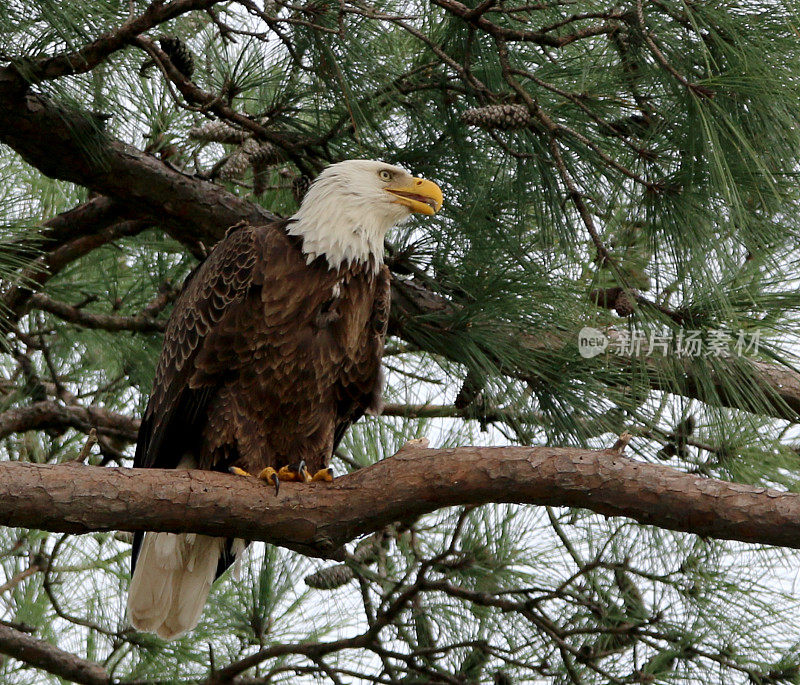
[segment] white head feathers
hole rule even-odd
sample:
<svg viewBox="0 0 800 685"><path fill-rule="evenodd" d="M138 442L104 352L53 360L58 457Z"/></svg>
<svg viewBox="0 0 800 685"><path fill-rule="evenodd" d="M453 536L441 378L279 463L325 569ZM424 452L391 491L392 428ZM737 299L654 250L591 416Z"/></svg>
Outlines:
<svg viewBox="0 0 800 685"><path fill-rule="evenodd" d="M309 188L298 211L294 214L287 230L290 234L303 236L303 251L307 254L309 263L324 254L331 269L355 262L366 262L372 257L376 270L383 261L383 241L388 230L408 218L413 211L431 214L441 206L441 192L435 184L412 176L402 168L376 161L366 160L348 160L331 165L322 171Z"/></svg>

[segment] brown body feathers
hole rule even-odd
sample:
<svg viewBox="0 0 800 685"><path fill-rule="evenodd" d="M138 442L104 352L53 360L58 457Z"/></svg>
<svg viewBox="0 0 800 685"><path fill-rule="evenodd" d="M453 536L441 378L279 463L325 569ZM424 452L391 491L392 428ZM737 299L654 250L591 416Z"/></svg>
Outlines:
<svg viewBox="0 0 800 685"><path fill-rule="evenodd" d="M150 400L142 420L134 467L174 468L189 455L198 469L223 470L235 465L255 475L268 465L276 469L304 460L310 473L326 467L346 428L379 402L381 378L380 367L390 303L388 268L368 262L331 269L323 257L307 264L300 239L286 234L286 221L263 227L244 226L229 233L190 276L170 318ZM220 573L230 560L220 564Z"/></svg>

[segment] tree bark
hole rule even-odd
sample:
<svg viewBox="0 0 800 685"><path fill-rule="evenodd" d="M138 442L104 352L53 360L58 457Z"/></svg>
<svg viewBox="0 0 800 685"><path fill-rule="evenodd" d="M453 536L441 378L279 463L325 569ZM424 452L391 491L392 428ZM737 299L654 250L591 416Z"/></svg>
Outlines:
<svg viewBox="0 0 800 685"><path fill-rule="evenodd" d="M93 405L86 407L76 404L70 405L48 400L44 400L22 407L13 407L0 414L0 440L13 433L35 430L45 430L49 429L64 430L71 427L87 434L94 427L106 435L130 442L136 441L140 420Z"/></svg>
<svg viewBox="0 0 800 685"><path fill-rule="evenodd" d="M275 215L255 203L240 198L215 184L177 171L159 159L107 135L89 113L60 106L44 97L28 93L14 68L0 68L0 141L10 146L30 164L49 177L73 182L118 199L143 215L158 217L159 222L172 230L177 238L189 244L205 241L207 248L223 236L227 228L242 220L261 225L275 219Z"/></svg>
<svg viewBox="0 0 800 685"><path fill-rule="evenodd" d="M107 672L98 664L82 659L47 642L0 624L0 652L18 660L71 682L87 685L109 685L111 680Z"/></svg>
<svg viewBox="0 0 800 685"><path fill-rule="evenodd" d="M189 532L267 541L315 556L334 556L341 545L357 537L377 530L394 521L407 519L449 506L500 502L586 508L608 516L626 516L646 524L718 538L800 548L800 495L692 475L664 466L634 461L613 450L594 451L575 448L531 447L464 447L440 450L409 444L392 457L328 483L283 483L279 494L258 479L204 471L104 468L75 465L37 465L18 462L0 463L0 524L73 533L108 530Z"/></svg>
<svg viewBox="0 0 800 685"><path fill-rule="evenodd" d="M129 316L113 315L85 310L54 299L43 293L36 293L31 296L29 304L30 309L37 309L48 312L67 322L89 329L98 329L115 332L120 331L129 331L143 333L163 333L166 327L166 320L159 320L145 313Z"/></svg>

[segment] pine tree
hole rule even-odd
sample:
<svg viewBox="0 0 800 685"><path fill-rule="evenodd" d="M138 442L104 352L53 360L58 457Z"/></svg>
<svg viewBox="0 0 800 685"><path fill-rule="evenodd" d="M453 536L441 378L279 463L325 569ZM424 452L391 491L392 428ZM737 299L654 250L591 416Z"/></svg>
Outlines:
<svg viewBox="0 0 800 685"><path fill-rule="evenodd" d="M227 575L215 587L198 629L173 643L134 631L125 617L131 537L125 530L78 535L20 527L0 527L0 681L7 683L604 683L800 683L798 601L794 581L800 537L767 537L783 520L777 497L758 487L797 492L800 375L797 371L800 100L797 3L743 2L513 3L489 0L259 2L255 1L4 2L0 16L0 212L0 470L14 462L130 467L137 427L149 393L164 327L183 280L233 224L293 214L311 180L327 163L355 157L387 160L441 184L446 208L433 221L407 223L388 237L387 260L394 278L384 415L354 425L333 461L336 474L352 473L394 454L409 440L428 437L433 447L537 445L592 450L615 468L650 467L737 493L750 492L760 508L723 527L727 496L686 512L655 513L668 490L632 477L625 504L642 512L639 523L598 502L608 483L598 475L574 468L580 487L544 506L506 502L511 481L496 480L493 497L398 520L324 560L263 542L250 545L237 582Z"/></svg>

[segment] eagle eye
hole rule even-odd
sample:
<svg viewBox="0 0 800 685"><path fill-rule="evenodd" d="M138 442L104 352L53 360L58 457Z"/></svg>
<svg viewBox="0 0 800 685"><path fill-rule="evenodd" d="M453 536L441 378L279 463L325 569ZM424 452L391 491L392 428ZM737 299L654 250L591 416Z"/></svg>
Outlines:
<svg viewBox="0 0 800 685"><path fill-rule="evenodd" d="M387 170L383 170L379 171L379 176L382 180L386 181L390 181L392 179L393 175L391 171Z"/></svg>

